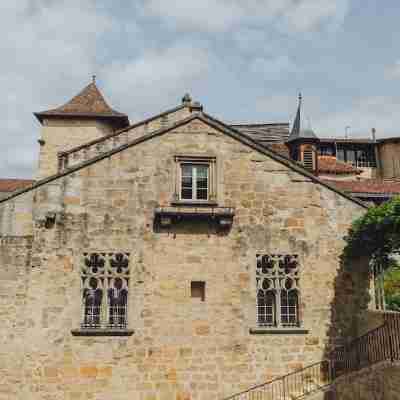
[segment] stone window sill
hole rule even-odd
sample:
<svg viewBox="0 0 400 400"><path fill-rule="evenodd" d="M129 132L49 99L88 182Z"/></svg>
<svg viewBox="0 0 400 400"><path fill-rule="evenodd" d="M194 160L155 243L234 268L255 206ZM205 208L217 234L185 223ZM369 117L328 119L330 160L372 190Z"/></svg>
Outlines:
<svg viewBox="0 0 400 400"><path fill-rule="evenodd" d="M299 334L308 334L309 330L308 329L300 328L285 328L265 327L255 327L249 329L249 333L252 334L278 334L282 335Z"/></svg>
<svg viewBox="0 0 400 400"><path fill-rule="evenodd" d="M189 206L196 207L217 207L218 205L219 204L215 201L200 201L180 200L173 200L175 201L171 201L171 206L186 206L191 207Z"/></svg>
<svg viewBox="0 0 400 400"><path fill-rule="evenodd" d="M77 330L72 330L71 332L73 336L131 336L134 332L134 330L124 329L75 329Z"/></svg>

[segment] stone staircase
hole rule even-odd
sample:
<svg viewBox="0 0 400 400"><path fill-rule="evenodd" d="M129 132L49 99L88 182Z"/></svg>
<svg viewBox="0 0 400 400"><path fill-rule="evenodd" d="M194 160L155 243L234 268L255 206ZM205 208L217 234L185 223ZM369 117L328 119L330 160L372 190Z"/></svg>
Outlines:
<svg viewBox="0 0 400 400"><path fill-rule="evenodd" d="M350 342L345 346L337 349L331 353L329 359L310 365L304 368L262 384L253 387L225 398L222 400L298 400L302 399L313 400L321 400L336 399L335 382L337 378L383 363L400 363L400 313L388 314L383 324Z"/></svg>

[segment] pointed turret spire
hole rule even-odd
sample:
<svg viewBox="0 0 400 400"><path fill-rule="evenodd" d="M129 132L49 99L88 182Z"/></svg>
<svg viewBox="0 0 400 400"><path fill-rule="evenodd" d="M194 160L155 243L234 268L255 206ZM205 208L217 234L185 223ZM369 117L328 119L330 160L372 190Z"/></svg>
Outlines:
<svg viewBox="0 0 400 400"><path fill-rule="evenodd" d="M299 93L298 102L298 106L296 115L295 119L293 123L292 129L288 139L287 142L289 142L301 139L313 139L318 140L318 139L311 127L307 129L301 129L301 113L302 99L302 95L303 94Z"/></svg>
<svg viewBox="0 0 400 400"><path fill-rule="evenodd" d="M41 123L44 118L67 118L74 117L106 119L115 122L118 127L124 127L129 125L129 120L126 114L121 113L114 110L108 105L96 84L96 76L92 75L92 82L88 85L79 93L68 102L61 106L47 111L35 113L35 115Z"/></svg>
<svg viewBox="0 0 400 400"><path fill-rule="evenodd" d="M289 140L292 140L300 136L301 122L301 111L302 99L302 95L300 91L298 98L298 106L296 115L289 138Z"/></svg>

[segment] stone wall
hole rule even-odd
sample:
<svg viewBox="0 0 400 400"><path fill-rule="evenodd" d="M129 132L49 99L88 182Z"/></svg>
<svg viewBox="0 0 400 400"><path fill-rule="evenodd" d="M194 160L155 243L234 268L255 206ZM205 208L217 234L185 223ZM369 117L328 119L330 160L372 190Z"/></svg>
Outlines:
<svg viewBox="0 0 400 400"><path fill-rule="evenodd" d="M0 236L25 236L32 235L33 229L33 220L32 216L33 208L33 192L28 192L0 205Z"/></svg>
<svg viewBox="0 0 400 400"><path fill-rule="evenodd" d="M99 121L86 119L67 119L53 118L43 120L43 125L41 129L41 139L43 143L40 147L39 160L37 180L57 173L58 169L58 152L65 151L77 146L81 145L87 142L107 135L114 131L111 125Z"/></svg>
<svg viewBox="0 0 400 400"><path fill-rule="evenodd" d="M390 141L378 144L378 151L380 166L380 171L379 171L381 178L386 179L400 178L400 159L399 155L400 147L400 143L397 141Z"/></svg>
<svg viewBox="0 0 400 400"><path fill-rule="evenodd" d="M27 277L29 281L25 314L30 327L25 332L24 383L20 398L38 399L149 400L201 400L218 399L324 358L332 345L356 333L355 316L368 306L369 277L364 266L342 266L339 259L344 243L343 238L352 220L363 213L365 209L325 187L198 121L192 122L164 135L130 148L36 190L34 215L41 215L44 208L57 213L53 225L47 225L35 217L31 272ZM129 290L129 327L135 331L131 337L74 337L70 331L80 327L81 301L80 269L86 252L130 252L131 276ZM165 229L154 227L154 207L170 205L173 196L176 168L173 157L177 154L216 156L218 176L217 197L219 206L234 207L236 214L230 232L221 232L208 222L189 222ZM301 268L301 312L304 332L285 334L251 334L250 329L256 326L256 257L258 253L299 254ZM190 297L190 281L205 281L206 297L204 302Z"/></svg>
<svg viewBox="0 0 400 400"><path fill-rule="evenodd" d="M385 362L378 365L373 366L340 378L336 382L334 386L336 397L333 398L336 400L400 400L400 364Z"/></svg>
<svg viewBox="0 0 400 400"><path fill-rule="evenodd" d="M1 322L0 333L0 400L19 399L24 379L23 369L24 365L24 352L25 344L24 342L26 330L30 328L29 317L25 313L25 305L28 300L26 296L30 270L30 257L32 237L0 237L0 318Z"/></svg>

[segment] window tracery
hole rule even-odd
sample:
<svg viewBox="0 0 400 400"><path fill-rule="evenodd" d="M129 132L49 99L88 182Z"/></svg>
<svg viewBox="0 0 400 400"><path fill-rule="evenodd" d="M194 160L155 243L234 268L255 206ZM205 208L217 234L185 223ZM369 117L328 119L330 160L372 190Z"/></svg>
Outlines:
<svg viewBox="0 0 400 400"><path fill-rule="evenodd" d="M297 255L293 255L257 254L256 278L257 296L257 322L259 326L266 327L282 327L287 328L300 326L299 303L299 264Z"/></svg>
<svg viewBox="0 0 400 400"><path fill-rule="evenodd" d="M82 293L82 322L81 324L83 329L126 329L127 325L127 313L128 301L129 279L130 272L129 263L129 253L84 253L83 265L81 271Z"/></svg>

